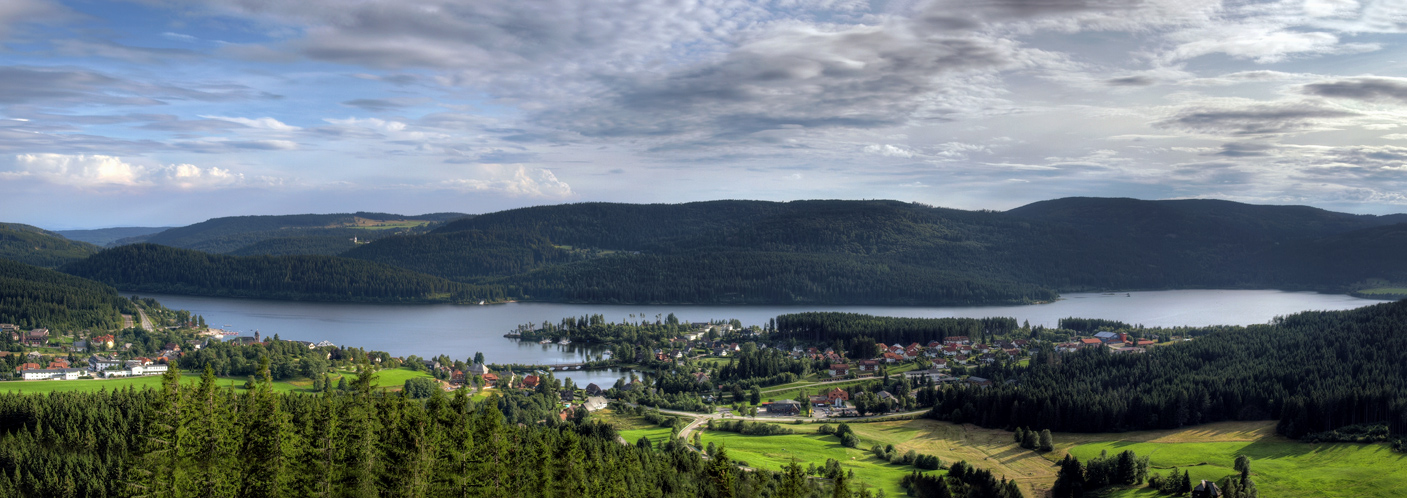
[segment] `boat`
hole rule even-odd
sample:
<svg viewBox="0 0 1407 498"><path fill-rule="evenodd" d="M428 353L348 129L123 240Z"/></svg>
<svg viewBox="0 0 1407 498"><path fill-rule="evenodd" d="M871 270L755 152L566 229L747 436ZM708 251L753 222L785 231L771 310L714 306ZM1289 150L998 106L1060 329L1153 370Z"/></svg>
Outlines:
<svg viewBox="0 0 1407 498"><path fill-rule="evenodd" d="M482 306L483 305L485 305L485 301L484 300L480 300L478 304Z"/></svg>
<svg viewBox="0 0 1407 498"><path fill-rule="evenodd" d="M541 344L551 344L553 341L549 338L545 339L543 339L538 342Z"/></svg>
<svg viewBox="0 0 1407 498"><path fill-rule="evenodd" d="M571 344L571 342L569 338L563 338L557 343L560 345L567 345Z"/></svg>

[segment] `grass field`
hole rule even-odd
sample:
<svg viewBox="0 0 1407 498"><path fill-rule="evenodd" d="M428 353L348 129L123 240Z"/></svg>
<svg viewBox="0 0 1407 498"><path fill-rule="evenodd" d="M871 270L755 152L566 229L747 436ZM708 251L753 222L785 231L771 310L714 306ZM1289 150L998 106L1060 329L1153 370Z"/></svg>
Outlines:
<svg viewBox="0 0 1407 498"><path fill-rule="evenodd" d="M671 428L658 426L647 421L642 417L622 415L611 409L605 409L592 413L592 418L609 424L616 428L620 437L633 446L642 437L648 437L652 444L658 445L662 441L667 440L672 434Z"/></svg>
<svg viewBox="0 0 1407 498"><path fill-rule="evenodd" d="M161 384L161 376L145 376L112 379L23 381L7 382L0 383L0 391L19 392L30 394L45 394L53 392L116 390L131 386L137 388L159 388ZM404 369L378 371L377 387L385 389L398 389L403 386L406 379L417 377L428 377L429 373L412 371ZM282 393L310 392L312 384L310 379L273 381L273 390ZM238 391L242 391L247 378L220 377L218 384L221 387L233 387ZM184 372L181 378L182 385L193 385L199 382L200 373ZM349 384L356 374L346 374ZM335 385L339 376L334 374L331 378Z"/></svg>
<svg viewBox="0 0 1407 498"><path fill-rule="evenodd" d="M780 470L794 459L803 467L813 463L820 467L829 459L836 459L846 471L853 470L857 480L874 489L881 489L889 496L905 496L904 491L899 485L899 480L915 468L908 466L894 465L874 457L868 450L872 442L867 442L856 448L844 448L835 436L824 436L810 432L803 434L764 436L750 436L718 431L703 431L702 440L705 447L711 442L725 447L729 458L745 462L748 466L761 469ZM814 431L816 426L810 424L801 426L786 426L796 430Z"/></svg>
<svg viewBox="0 0 1407 498"><path fill-rule="evenodd" d="M1243 454L1251 458L1254 480L1261 496L1328 497L1400 497L1407 488L1407 454L1396 453L1384 444L1308 444L1276 437L1247 442L1195 442L1173 443L1141 442L1111 442L1084 444L1071 448L1069 453L1083 460L1096 456L1107 449L1111 454L1128 450L1150 457L1153 473L1164 474L1167 468L1177 467L1189 472L1194 483L1202 479L1215 480L1235 473L1232 464L1236 456ZM1144 487L1113 490L1102 495L1112 497L1157 496Z"/></svg>

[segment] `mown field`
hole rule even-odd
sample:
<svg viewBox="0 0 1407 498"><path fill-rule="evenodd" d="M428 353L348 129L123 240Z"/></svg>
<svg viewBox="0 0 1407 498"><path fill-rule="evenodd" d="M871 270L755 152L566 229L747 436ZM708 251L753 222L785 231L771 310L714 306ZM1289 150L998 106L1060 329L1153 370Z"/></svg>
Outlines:
<svg viewBox="0 0 1407 498"><path fill-rule="evenodd" d="M808 424L799 426L785 425L799 434L767 436L751 436L719 431L703 431L702 442L705 447L710 443L723 446L730 458L744 462L750 467L772 470L780 470L794 460L803 467L813 464L821 468L829 458L839 461L843 469L854 472L856 480L874 489L881 489L889 496L905 496L904 491L899 485L900 478L916 469L910 466L895 465L879 459L868 450L872 444L887 444L862 437L862 444L856 448L844 448L836 436L826 436L814 433L817 425ZM850 424L859 433L858 427L865 424Z"/></svg>
<svg viewBox="0 0 1407 498"><path fill-rule="evenodd" d="M591 417L596 420L610 424L617 429L619 435L629 444L634 444L642 437L648 438L652 444L657 445L671 437L673 429L666 427L661 427L646 420L642 417L624 415L617 413L611 409L604 409L593 413Z"/></svg>
<svg viewBox="0 0 1407 498"><path fill-rule="evenodd" d="M1253 477L1261 497L1400 497L1407 493L1407 454L1394 452L1384 444L1309 444L1273 437L1247 442L1211 442L1155 443L1108 442L1079 445L1069 449L1070 453L1082 460L1099 455L1102 450L1113 453L1131 450L1140 455L1149 455L1153 473L1165 474L1169 468L1176 467L1189 472L1194 483L1202 479L1214 481L1236 473L1232 466L1235 456L1244 454L1252 460ZM1152 497L1158 494L1144 487L1112 490L1101 495L1109 497Z"/></svg>

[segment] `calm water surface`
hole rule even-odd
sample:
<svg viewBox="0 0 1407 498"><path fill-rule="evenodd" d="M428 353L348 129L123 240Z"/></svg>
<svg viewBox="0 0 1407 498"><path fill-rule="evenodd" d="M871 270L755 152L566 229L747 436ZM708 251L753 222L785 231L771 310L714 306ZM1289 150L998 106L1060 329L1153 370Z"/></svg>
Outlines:
<svg viewBox="0 0 1407 498"><path fill-rule="evenodd" d="M207 324L251 336L256 329L263 335L291 340L324 341L403 355L471 357L475 351L484 353L489 362L534 364L574 362L599 352L582 347L523 343L501 337L522 323L558 322L565 317L600 314L610 321L631 321L674 313L682 322L737 318L747 325L760 325L780 314L808 311L839 311L903 317L1008 317L1053 328L1061 317L1103 318L1148 326L1250 325L1267 322L1276 316L1311 310L1339 310L1355 308L1380 302L1341 295L1263 290L1180 290L1107 294L1088 293L1068 294L1056 302L1042 305L965 307L606 305L543 303L513 303L493 305L386 305L294 302L147 294L171 309L185 309L205 317ZM604 371L560 373L580 384L613 382L618 374Z"/></svg>

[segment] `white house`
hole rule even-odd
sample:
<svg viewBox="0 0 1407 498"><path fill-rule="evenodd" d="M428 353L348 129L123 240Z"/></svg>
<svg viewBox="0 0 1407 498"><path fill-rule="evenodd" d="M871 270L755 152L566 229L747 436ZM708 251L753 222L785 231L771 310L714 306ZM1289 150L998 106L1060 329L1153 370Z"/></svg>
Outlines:
<svg viewBox="0 0 1407 498"><path fill-rule="evenodd" d="M92 355L88 361L90 368L96 372L100 372L106 370L111 367L122 366L123 361L111 356L104 356Z"/></svg>
<svg viewBox="0 0 1407 498"><path fill-rule="evenodd" d="M58 380L74 380L87 373L85 369L77 368L50 368L48 369L30 369L21 371L24 380L47 380L51 379Z"/></svg>

